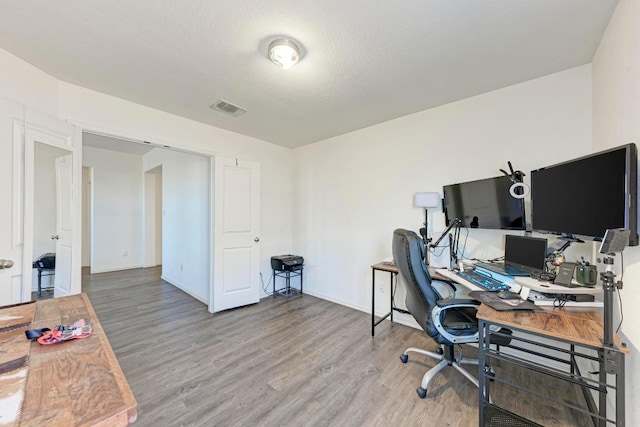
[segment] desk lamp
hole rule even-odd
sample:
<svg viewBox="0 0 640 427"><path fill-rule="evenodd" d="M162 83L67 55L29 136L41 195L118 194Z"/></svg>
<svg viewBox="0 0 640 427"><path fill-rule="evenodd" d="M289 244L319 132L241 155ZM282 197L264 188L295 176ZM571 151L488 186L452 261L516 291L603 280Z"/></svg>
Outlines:
<svg viewBox="0 0 640 427"><path fill-rule="evenodd" d="M424 247L424 260L426 265L429 265L428 253L431 240L428 236L428 208L440 208L441 197L439 193L435 192L420 192L414 194L414 206L424 208L425 211L424 234L422 228L420 231L423 241Z"/></svg>

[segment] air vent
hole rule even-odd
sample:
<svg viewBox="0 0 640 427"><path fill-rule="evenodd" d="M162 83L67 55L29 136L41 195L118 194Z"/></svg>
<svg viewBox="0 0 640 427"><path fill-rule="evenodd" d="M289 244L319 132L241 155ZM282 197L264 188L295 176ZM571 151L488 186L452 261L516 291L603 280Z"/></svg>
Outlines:
<svg viewBox="0 0 640 427"><path fill-rule="evenodd" d="M236 117L240 116L246 112L247 110L243 108L236 105L230 103L224 100L221 100L210 106L210 108L227 114Z"/></svg>

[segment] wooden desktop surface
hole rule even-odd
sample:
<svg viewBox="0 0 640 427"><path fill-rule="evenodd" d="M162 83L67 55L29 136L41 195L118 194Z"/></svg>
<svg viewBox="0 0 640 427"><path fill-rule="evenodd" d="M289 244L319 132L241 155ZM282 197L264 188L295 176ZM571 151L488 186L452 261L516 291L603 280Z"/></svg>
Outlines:
<svg viewBox="0 0 640 427"><path fill-rule="evenodd" d="M541 311L497 311L483 303L477 313L477 318L483 320L528 332L544 335L585 345L590 347L603 348L602 341L604 335L602 309L567 307L562 308L546 307ZM621 353L629 354L630 350L622 344L617 334L613 340Z"/></svg>
<svg viewBox="0 0 640 427"><path fill-rule="evenodd" d="M375 270L386 271L392 273L398 273L397 267L394 263L390 262L381 262L371 265L371 268ZM437 270L431 267L428 267L429 272L433 279L440 280L450 280L450 279L437 273Z"/></svg>
<svg viewBox="0 0 640 427"><path fill-rule="evenodd" d="M33 327L52 327L61 324L67 324L81 318L89 319L92 323L93 333L88 337L58 344L42 346L36 342L31 343L26 389L19 426L99 426L104 427L125 426L137 419L137 404L89 299L85 294L37 301Z"/></svg>

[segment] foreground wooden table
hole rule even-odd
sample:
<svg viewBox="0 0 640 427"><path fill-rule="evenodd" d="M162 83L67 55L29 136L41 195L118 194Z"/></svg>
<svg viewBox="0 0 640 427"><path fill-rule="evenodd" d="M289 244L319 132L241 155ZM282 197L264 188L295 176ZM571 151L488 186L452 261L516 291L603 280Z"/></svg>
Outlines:
<svg viewBox="0 0 640 427"><path fill-rule="evenodd" d="M93 332L90 337L48 346L42 346L35 342L31 344L26 389L19 426L99 426L104 427L125 426L137 419L137 403L124 376L97 316L86 295L82 294L66 297L37 301L33 326L38 328L43 327L53 327L59 324L67 324L81 318L92 320Z"/></svg>

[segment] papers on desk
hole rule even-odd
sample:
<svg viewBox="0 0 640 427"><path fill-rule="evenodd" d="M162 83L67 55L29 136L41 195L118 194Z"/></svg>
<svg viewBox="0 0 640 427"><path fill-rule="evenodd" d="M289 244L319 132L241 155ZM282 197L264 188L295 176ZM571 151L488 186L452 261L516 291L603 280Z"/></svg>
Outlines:
<svg viewBox="0 0 640 427"><path fill-rule="evenodd" d="M471 291L469 296L487 305L496 310L500 311L523 310L539 310L536 305L528 301L521 299L501 299L496 292L482 291Z"/></svg>

